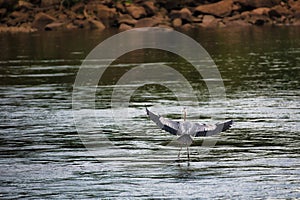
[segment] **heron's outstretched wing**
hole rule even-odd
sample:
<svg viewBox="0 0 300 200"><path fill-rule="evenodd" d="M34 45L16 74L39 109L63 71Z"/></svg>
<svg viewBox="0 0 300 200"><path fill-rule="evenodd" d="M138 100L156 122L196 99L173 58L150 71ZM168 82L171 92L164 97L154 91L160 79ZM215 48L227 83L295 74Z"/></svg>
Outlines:
<svg viewBox="0 0 300 200"><path fill-rule="evenodd" d="M173 121L162 117L158 115L156 115L150 111L146 108L146 110L147 114L152 121L156 123L157 126L163 130L164 130L174 135L176 135L178 131L179 127L179 122Z"/></svg>
<svg viewBox="0 0 300 200"><path fill-rule="evenodd" d="M186 121L182 122L175 121L168 119L162 117L153 113L146 108L146 110L147 114L152 121L155 122L158 127L174 135L180 135L187 134L196 137L201 137L214 135L219 133L225 131L230 128L233 123L233 121L232 120L226 121L222 123L218 123L213 125L197 123L189 122Z"/></svg>
<svg viewBox="0 0 300 200"><path fill-rule="evenodd" d="M232 126L233 122L232 120L229 120L222 123L218 123L214 125L198 124L198 123L194 125L199 126L197 127L195 137L208 136L214 135L227 130Z"/></svg>

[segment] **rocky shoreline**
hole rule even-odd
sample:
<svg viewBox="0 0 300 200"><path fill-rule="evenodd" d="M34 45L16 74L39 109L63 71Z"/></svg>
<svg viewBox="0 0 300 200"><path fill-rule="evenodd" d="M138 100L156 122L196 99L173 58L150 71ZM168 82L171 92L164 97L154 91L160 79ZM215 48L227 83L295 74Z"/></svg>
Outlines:
<svg viewBox="0 0 300 200"><path fill-rule="evenodd" d="M195 28L212 28L238 26L261 26L265 25L278 26L287 25L300 26L300 0L214 0L148 0L144 1L140 0L127 1L117 0L0 0L0 32L29 32L59 30L90 29L105 30L103 29L115 28L121 31L141 27L165 27L177 29L187 30Z"/></svg>

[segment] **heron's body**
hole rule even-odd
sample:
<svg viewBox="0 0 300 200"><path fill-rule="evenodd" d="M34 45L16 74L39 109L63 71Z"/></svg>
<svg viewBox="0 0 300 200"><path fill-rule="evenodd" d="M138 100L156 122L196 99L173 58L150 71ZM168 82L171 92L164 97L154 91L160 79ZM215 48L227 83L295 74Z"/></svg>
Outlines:
<svg viewBox="0 0 300 200"><path fill-rule="evenodd" d="M234 121L230 120L226 121L222 123L212 124L209 125L196 122L192 122L186 121L186 112L184 109L184 121L174 121L155 114L150 111L146 108L146 110L147 114L152 121L155 122L158 127L174 135L176 135L181 136L176 140L181 144L187 146L187 151L189 146L191 145L193 141L192 137L202 137L214 135L227 130L230 128ZM189 155L188 153L188 157L189 159Z"/></svg>

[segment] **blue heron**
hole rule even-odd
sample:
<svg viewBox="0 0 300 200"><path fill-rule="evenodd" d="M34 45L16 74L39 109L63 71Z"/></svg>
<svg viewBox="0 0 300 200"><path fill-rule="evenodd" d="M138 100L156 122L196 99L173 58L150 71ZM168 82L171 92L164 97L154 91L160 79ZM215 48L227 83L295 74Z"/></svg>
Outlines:
<svg viewBox="0 0 300 200"><path fill-rule="evenodd" d="M211 136L227 130L232 126L233 122L234 121L230 120L221 123L211 124L204 124L195 122L191 122L187 121L186 120L187 113L185 108L184 107L183 114L183 121L176 121L165 118L159 115L157 115L153 113L146 108L146 110L147 114L152 121L161 129L170 133L174 135L178 135L177 141L180 143L181 147L178 154L178 159L180 159L180 153L184 144L187 148L187 155L188 161L190 160L189 151L189 147L192 143L193 142L193 138L191 137L200 137Z"/></svg>

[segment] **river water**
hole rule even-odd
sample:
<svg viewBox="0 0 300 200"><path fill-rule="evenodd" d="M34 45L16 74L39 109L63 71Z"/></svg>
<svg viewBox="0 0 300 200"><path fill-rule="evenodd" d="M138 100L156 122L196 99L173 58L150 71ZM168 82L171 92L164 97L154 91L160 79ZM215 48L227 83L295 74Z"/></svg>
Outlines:
<svg viewBox="0 0 300 200"><path fill-rule="evenodd" d="M0 128L0 199L25 198L77 198L81 199L96 198L187 198L210 199L300 199L300 193L300 75L300 29L294 27L260 28L225 29L192 31L185 33L201 44L208 52L218 67L226 88L226 102L209 103L209 95L203 81L183 60L170 53L152 50L137 50L121 57L109 67L105 79L97 87L95 112L99 120L99 124L89 124L94 134L106 139L117 148L101 148L103 154L108 155L103 159L95 158L93 153L87 149L77 132L73 117L72 102L73 85L82 61L97 44L117 33L112 31L100 33L83 31L65 32L48 32L25 34L0 34L0 76L1 117ZM177 161L178 146L170 144L176 137L160 130L145 115L144 105L166 117L181 119L182 107L169 89L154 84L141 87L132 95L128 108L120 108L121 112L130 111L130 116L121 121L111 120L111 94L117 79L138 64L150 65L164 64L178 69L192 82L192 86L198 89L199 108L195 109L190 101L183 102L188 107L188 119L193 121L208 122L217 122L227 119L234 119L234 125L230 130L209 139L197 138L191 147L191 160L188 166L186 159L186 150L182 151L181 160Z"/></svg>

